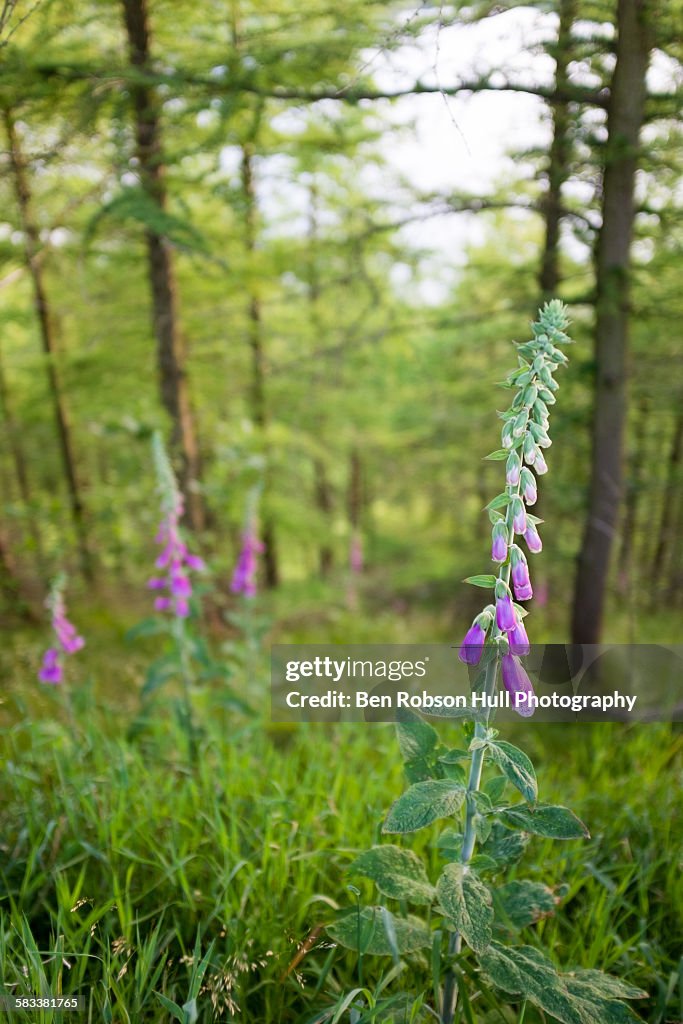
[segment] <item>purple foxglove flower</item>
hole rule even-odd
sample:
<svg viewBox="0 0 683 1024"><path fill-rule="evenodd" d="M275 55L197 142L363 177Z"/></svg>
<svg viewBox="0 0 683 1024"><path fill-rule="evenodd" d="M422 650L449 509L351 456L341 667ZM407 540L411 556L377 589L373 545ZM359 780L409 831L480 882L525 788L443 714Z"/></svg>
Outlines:
<svg viewBox="0 0 683 1024"><path fill-rule="evenodd" d="M518 657L512 654L507 654L502 656L502 677L505 688L510 694L513 699L513 705L518 713L524 717L530 717L533 713L533 708L524 703L517 706L516 699L518 694L533 695L534 691L532 684Z"/></svg>
<svg viewBox="0 0 683 1024"><path fill-rule="evenodd" d="M56 685L62 682L63 674L62 666L59 661L59 653L57 649L53 648L48 648L45 652L42 665L38 675L39 680L44 683Z"/></svg>
<svg viewBox="0 0 683 1024"><path fill-rule="evenodd" d="M529 600L533 596L528 569L527 561L522 557L512 568L512 579L514 592L516 600Z"/></svg>
<svg viewBox="0 0 683 1024"><path fill-rule="evenodd" d="M507 634L510 647L512 654L521 656L528 655L530 651L530 645L527 633L522 619L518 619L515 628Z"/></svg>
<svg viewBox="0 0 683 1024"><path fill-rule="evenodd" d="M537 491L536 482L532 472L525 467L521 474L521 482L524 499L527 505L533 505L537 499Z"/></svg>
<svg viewBox="0 0 683 1024"><path fill-rule="evenodd" d="M529 521L526 530L524 534L526 542L530 552L537 553L542 550L542 542L535 525Z"/></svg>
<svg viewBox="0 0 683 1024"><path fill-rule="evenodd" d="M527 523L526 514L523 503L519 499L515 499L513 506L513 529L516 534L524 534L526 529Z"/></svg>
<svg viewBox="0 0 683 1024"><path fill-rule="evenodd" d="M505 633L515 628L516 622L516 618L510 595L508 593L496 599L496 622L499 629Z"/></svg>
<svg viewBox="0 0 683 1024"><path fill-rule="evenodd" d="M520 459L516 452L512 452L508 458L506 465L506 481L508 485L515 486L518 484L520 477L520 468L521 464Z"/></svg>
<svg viewBox="0 0 683 1024"><path fill-rule="evenodd" d="M43 662L38 674L39 680L44 683L57 684L62 683L63 675L62 654L70 655L75 653L84 647L85 642L67 616L64 598L65 576L60 576L53 584L47 601L47 605L51 612L51 625L56 642L55 646L48 648L44 655Z"/></svg>
<svg viewBox="0 0 683 1024"><path fill-rule="evenodd" d="M363 550L361 538L359 534L355 532L352 537L349 554L349 565L351 572L357 575L362 572L364 563L363 558Z"/></svg>
<svg viewBox="0 0 683 1024"><path fill-rule="evenodd" d="M534 462L534 467L538 475L543 475L548 472L548 467L544 457L540 449L536 449L535 461Z"/></svg>
<svg viewBox="0 0 683 1024"><path fill-rule="evenodd" d="M252 516L243 535L243 543L233 575L231 583L231 592L240 593L247 597L253 597L256 593L257 554L263 552L264 546L257 538L254 518Z"/></svg>
<svg viewBox="0 0 683 1024"><path fill-rule="evenodd" d="M163 548L155 563L157 569L164 571L164 576L154 577L147 582L151 590L166 592L154 599L154 608L161 612L170 612L179 618L185 618L189 613L189 600L192 595L192 584L189 572L203 570L205 564L200 557L190 553L182 536L180 524L184 509L183 499L178 490L174 475L160 441L155 440L155 459L162 495L163 518L158 529L155 540Z"/></svg>
<svg viewBox="0 0 683 1024"><path fill-rule="evenodd" d="M484 645L486 634L485 630L475 621L466 634L459 649L459 658L463 663L475 665L480 661Z"/></svg>
<svg viewBox="0 0 683 1024"><path fill-rule="evenodd" d="M492 545L491 556L492 560L499 563L503 563L507 557L507 529L503 523L499 522L494 525L492 532Z"/></svg>

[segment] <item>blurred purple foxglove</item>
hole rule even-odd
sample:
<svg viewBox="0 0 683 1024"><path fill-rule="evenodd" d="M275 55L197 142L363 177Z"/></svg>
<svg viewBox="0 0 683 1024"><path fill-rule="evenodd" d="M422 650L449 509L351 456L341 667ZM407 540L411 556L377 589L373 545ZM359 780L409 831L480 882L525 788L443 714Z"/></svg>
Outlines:
<svg viewBox="0 0 683 1024"><path fill-rule="evenodd" d="M459 658L463 663L475 665L479 663L482 654L486 636L485 630L475 621L466 634L461 644L459 651Z"/></svg>
<svg viewBox="0 0 683 1024"><path fill-rule="evenodd" d="M516 622L516 617L509 592L496 599L496 622L499 629L505 633L515 628Z"/></svg>
<svg viewBox="0 0 683 1024"><path fill-rule="evenodd" d="M542 541L534 523L529 521L524 536L530 552L535 553L539 553L542 549Z"/></svg>
<svg viewBox="0 0 683 1024"><path fill-rule="evenodd" d="M231 583L231 592L240 593L247 597L255 596L256 590L257 554L264 552L264 546L257 537L254 517L250 517L247 527L243 535L242 546L233 575Z"/></svg>
<svg viewBox="0 0 683 1024"><path fill-rule="evenodd" d="M511 652L512 654L521 656L528 655L530 651L530 644L522 618L517 621L515 628L507 634Z"/></svg>
<svg viewBox="0 0 683 1024"><path fill-rule="evenodd" d="M62 682L63 674L62 666L59 661L59 651L55 648L48 648L45 652L42 665L38 675L40 681L47 684L58 684Z"/></svg>
<svg viewBox="0 0 683 1024"><path fill-rule="evenodd" d="M189 572L205 569L203 560L198 556L189 552L183 537L180 525L184 510L184 503L160 436L155 434L153 440L153 454L162 504L162 519L155 538L162 550L155 562L156 569L165 571L165 575L152 577L147 584L150 589L167 592L155 598L154 609L161 612L170 612L179 619L186 618L190 611L190 600L193 590Z"/></svg>
<svg viewBox="0 0 683 1024"><path fill-rule="evenodd" d="M533 695L534 691L531 681L516 655L508 654L502 656L502 665L501 669L503 682L505 688L513 698L513 705L518 713L527 718L533 714L533 708L524 703L517 707L516 700L517 694Z"/></svg>
<svg viewBox="0 0 683 1024"><path fill-rule="evenodd" d="M57 684L62 682L63 676L62 656L74 654L85 646L85 642L67 616L64 595L66 580L65 576L61 574L54 582L47 600L47 605L51 613L51 624L54 636L57 642L55 646L48 648L44 655L43 662L38 674L39 680L44 683Z"/></svg>
<svg viewBox="0 0 683 1024"><path fill-rule="evenodd" d="M499 563L503 563L507 557L507 530L503 522L498 522L493 526L492 533L492 543L491 556L492 560Z"/></svg>

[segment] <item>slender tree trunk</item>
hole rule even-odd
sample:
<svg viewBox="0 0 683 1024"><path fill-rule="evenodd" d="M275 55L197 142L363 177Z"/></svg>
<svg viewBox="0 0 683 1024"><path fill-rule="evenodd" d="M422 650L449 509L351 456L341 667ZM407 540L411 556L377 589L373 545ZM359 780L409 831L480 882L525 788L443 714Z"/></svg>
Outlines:
<svg viewBox="0 0 683 1024"><path fill-rule="evenodd" d="M670 559L679 537L676 527L676 499L680 496L681 486L680 472L683 453L683 410L679 402L668 460L666 481L656 547L652 564L652 580L654 593L661 590L661 580L667 563Z"/></svg>
<svg viewBox="0 0 683 1024"><path fill-rule="evenodd" d="M25 244L25 256L33 287L35 307L39 325L42 346L45 357L45 366L72 517L78 547L81 569L86 579L92 580L92 566L88 542L84 505L82 500L70 427L65 402L61 389L56 365L57 341L55 325L47 295L39 252L40 239L38 226L33 216L32 195L20 141L11 111L6 108L4 115L14 187Z"/></svg>
<svg viewBox="0 0 683 1024"><path fill-rule="evenodd" d="M557 98L552 106L552 137L547 170L547 188L542 201L542 210L545 227L545 235L539 279L542 302L555 298L560 279L559 262L560 229L563 215L562 189L570 175L570 160L572 148L571 134L572 116L568 102ZM558 36L554 47L555 67L555 85L558 95L565 94L569 78L569 66L572 59L572 28L577 15L577 0L560 0Z"/></svg>
<svg viewBox="0 0 683 1024"><path fill-rule="evenodd" d="M161 401L171 420L171 449L179 456L181 488L185 497L187 523L195 530L202 530L206 523L204 500L200 491L201 473L201 457L185 367L185 349L179 323L172 253L168 240L154 228L148 227L146 231L148 270L152 300L153 328L156 342ZM159 101L154 88L142 81L143 74L151 69L150 34L147 0L122 0L123 13L131 64L140 77L130 84L135 120L136 154L141 185L148 198L162 211L166 209L167 201L162 145Z"/></svg>
<svg viewBox="0 0 683 1024"><path fill-rule="evenodd" d="M592 442L592 459L587 518L577 569L572 620L572 639L574 643L598 643L601 633L611 552L617 525L622 486L622 440L626 409L626 365L628 338L630 249L634 217L634 188L640 131L643 123L646 94L646 74L650 48L648 27L646 23L646 0L618 0L616 60L608 109L608 134L602 192L602 225L596 249L596 296L595 385Z"/></svg>
<svg viewBox="0 0 683 1024"><path fill-rule="evenodd" d="M8 444L24 509L24 513L28 531L36 557L37 569L40 576L44 576L45 568L41 536L36 517L31 507L31 496L25 455L18 424L13 411L4 371L1 353L0 354L0 403L6 426Z"/></svg>
<svg viewBox="0 0 683 1024"><path fill-rule="evenodd" d="M308 297L311 327L314 338L322 337L322 327L319 308L320 292L320 284L317 261L318 223L318 193L314 181L309 190L308 245ZM329 539L331 532L331 515L334 507L333 492L330 484L325 461L321 458L314 458L315 489L315 502L327 533L319 548L319 572L322 579L329 577L334 565L334 551ZM322 442L325 432L325 412L321 408L318 421L317 436ZM320 375L316 374L315 384L322 385L323 381Z"/></svg>
<svg viewBox="0 0 683 1024"><path fill-rule="evenodd" d="M251 409L253 420L261 435L266 455L266 462L261 536L264 547L264 574L266 587L272 589L278 586L280 575L274 521L268 506L270 475L268 463L268 415L265 386L265 361L261 299L253 280L249 287L248 314L248 334L252 360L251 395ZM256 196L253 172L253 148L246 142L242 147L241 171L244 205L245 247L250 261L256 250L256 217L257 213Z"/></svg>
<svg viewBox="0 0 683 1024"><path fill-rule="evenodd" d="M649 416L649 401L644 395L639 402L634 430L634 453L631 462L631 473L625 493L625 511L622 529L621 543L618 561L619 571L617 583L621 593L625 595L634 592L633 583L633 553L643 472L645 461L646 428Z"/></svg>

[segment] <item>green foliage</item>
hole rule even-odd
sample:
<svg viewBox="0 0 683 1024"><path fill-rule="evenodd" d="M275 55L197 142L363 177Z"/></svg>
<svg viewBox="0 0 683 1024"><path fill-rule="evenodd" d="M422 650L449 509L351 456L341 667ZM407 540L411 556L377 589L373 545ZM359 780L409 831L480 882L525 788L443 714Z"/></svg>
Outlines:
<svg viewBox="0 0 683 1024"><path fill-rule="evenodd" d="M481 953L488 947L492 933L493 911L491 893L472 869L460 864L452 863L446 865L437 883L437 891L440 907L447 919L461 934L470 947L477 953Z"/></svg>
<svg viewBox="0 0 683 1024"><path fill-rule="evenodd" d="M424 828L440 818L447 817L456 812L462 806L467 791L463 785L449 780L426 780L413 784L392 806L383 825L383 833L408 833Z"/></svg>
<svg viewBox="0 0 683 1024"><path fill-rule="evenodd" d="M431 946L432 941L430 932L419 919L411 917L396 917L383 907L378 906L350 912L327 928L329 935L342 945L357 952L376 955L392 955L396 953L412 953Z"/></svg>
<svg viewBox="0 0 683 1024"><path fill-rule="evenodd" d="M386 844L371 849L362 854L350 866L349 871L372 879L380 892L388 897L413 903L430 905L434 901L435 891L428 878L422 862L413 852L390 844Z"/></svg>

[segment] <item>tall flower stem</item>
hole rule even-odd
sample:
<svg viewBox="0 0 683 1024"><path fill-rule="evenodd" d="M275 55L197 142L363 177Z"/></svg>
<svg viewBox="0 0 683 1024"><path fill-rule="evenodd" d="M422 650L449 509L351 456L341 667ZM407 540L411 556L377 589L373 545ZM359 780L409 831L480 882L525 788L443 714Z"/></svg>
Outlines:
<svg viewBox="0 0 683 1024"><path fill-rule="evenodd" d="M176 643L180 668L180 676L182 695L182 707L181 720L187 739L189 760L192 765L196 765L198 752L196 730L192 705L191 692L192 675L187 644L187 638L184 618L176 618L173 622L173 633Z"/></svg>
<svg viewBox="0 0 683 1024"><path fill-rule="evenodd" d="M480 788L486 748L481 744L473 751L467 785L466 812L461 859L461 863L466 867L472 858L476 842L476 817L477 811L475 797ZM458 999L458 984L455 969L451 965L445 978L441 1016L442 1024L452 1024ZM484 693L489 697L496 693L499 659L492 656L486 670ZM448 951L450 961L460 953L462 944L462 935L458 932L452 932L449 938ZM475 723L474 738L478 740L485 740L487 733L490 712L487 711L485 724L478 719ZM506 491L509 496L508 510L512 508L513 501L521 497L521 475L516 485L506 485ZM498 579L509 586L511 573L510 555L499 568ZM506 522L507 532L506 541L508 552L514 541L514 530L512 516L508 511ZM502 635L494 618L490 640L494 645Z"/></svg>

